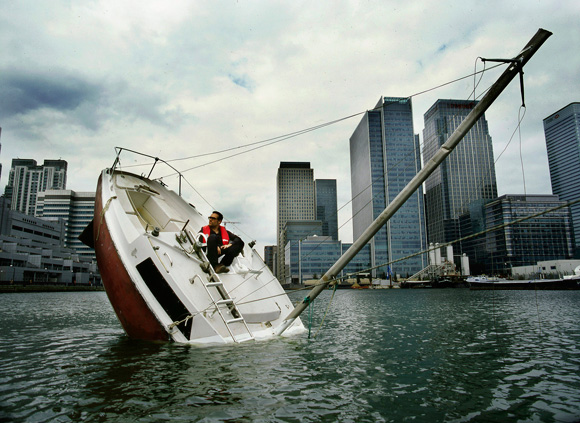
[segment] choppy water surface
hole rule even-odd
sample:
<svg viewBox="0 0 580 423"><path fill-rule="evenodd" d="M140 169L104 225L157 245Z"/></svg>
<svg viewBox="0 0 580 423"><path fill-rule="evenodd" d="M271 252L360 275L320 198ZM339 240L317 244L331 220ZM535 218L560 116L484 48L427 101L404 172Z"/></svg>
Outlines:
<svg viewBox="0 0 580 423"><path fill-rule="evenodd" d="M53 422L165 422L317 422L322 421L385 422L493 422L514 421L571 422L580 420L580 291L477 291L457 290L434 290L337 291L323 326L314 338L305 336L231 346L194 347L172 344L154 344L127 340L104 293L0 294L0 421ZM317 331L331 293L326 291L314 302L312 336Z"/></svg>

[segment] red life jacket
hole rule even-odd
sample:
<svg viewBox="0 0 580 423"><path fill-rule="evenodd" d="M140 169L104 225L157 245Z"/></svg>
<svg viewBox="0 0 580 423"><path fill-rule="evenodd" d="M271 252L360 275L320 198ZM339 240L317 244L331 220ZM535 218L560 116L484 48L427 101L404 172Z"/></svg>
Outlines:
<svg viewBox="0 0 580 423"><path fill-rule="evenodd" d="M221 225L219 226L221 233L222 241L222 245L226 245L229 244L229 236L226 229L222 226ZM208 224L207 226L202 227L202 232L207 236L209 236L211 232L211 229Z"/></svg>

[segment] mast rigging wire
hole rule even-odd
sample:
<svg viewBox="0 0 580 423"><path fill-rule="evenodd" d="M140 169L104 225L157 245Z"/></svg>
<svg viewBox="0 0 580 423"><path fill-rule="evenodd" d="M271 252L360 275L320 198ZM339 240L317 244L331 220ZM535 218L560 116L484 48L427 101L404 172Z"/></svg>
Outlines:
<svg viewBox="0 0 580 423"><path fill-rule="evenodd" d="M278 136L247 144L237 146L212 152L181 158L165 160L168 163L219 154L241 149L250 147L254 148L196 166L181 171L182 174L189 171L196 169L224 160L254 151L260 148L266 147L316 130L321 129L352 118L368 112L366 110L317 125ZM503 65L502 63L473 73L447 82L436 86L413 94L406 98L412 98L474 76ZM163 178L173 176L176 174L171 174L160 177ZM126 166L129 167L141 166L141 164ZM368 111L377 110L377 108L373 108Z"/></svg>

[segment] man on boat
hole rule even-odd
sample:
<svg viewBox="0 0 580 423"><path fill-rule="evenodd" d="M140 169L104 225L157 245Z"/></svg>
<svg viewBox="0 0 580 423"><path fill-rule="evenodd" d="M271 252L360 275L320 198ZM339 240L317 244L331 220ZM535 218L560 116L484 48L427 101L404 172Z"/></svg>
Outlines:
<svg viewBox="0 0 580 423"><path fill-rule="evenodd" d="M227 230L221 225L223 218L223 214L217 211L213 211L209 218L209 225L202 227L201 231L207 238L207 257L210 263L213 267L216 273L225 273L230 270L226 267L232 264L234 258L242 251L244 244L241 238ZM222 256L221 263L217 261Z"/></svg>

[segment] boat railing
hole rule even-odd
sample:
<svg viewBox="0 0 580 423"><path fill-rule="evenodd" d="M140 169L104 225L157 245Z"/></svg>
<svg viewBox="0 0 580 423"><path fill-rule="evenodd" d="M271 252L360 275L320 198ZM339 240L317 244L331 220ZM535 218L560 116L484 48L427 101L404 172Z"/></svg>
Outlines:
<svg viewBox="0 0 580 423"><path fill-rule="evenodd" d="M115 147L116 153L115 160L110 170L115 170L116 167L119 166L121 152L125 151L145 157L153 159L154 161L147 177L149 179L158 162L165 164L177 174L179 178L178 191L179 196L183 195L182 194L182 181L184 177L181 172L174 167L166 161L157 157L126 148L122 147Z"/></svg>

